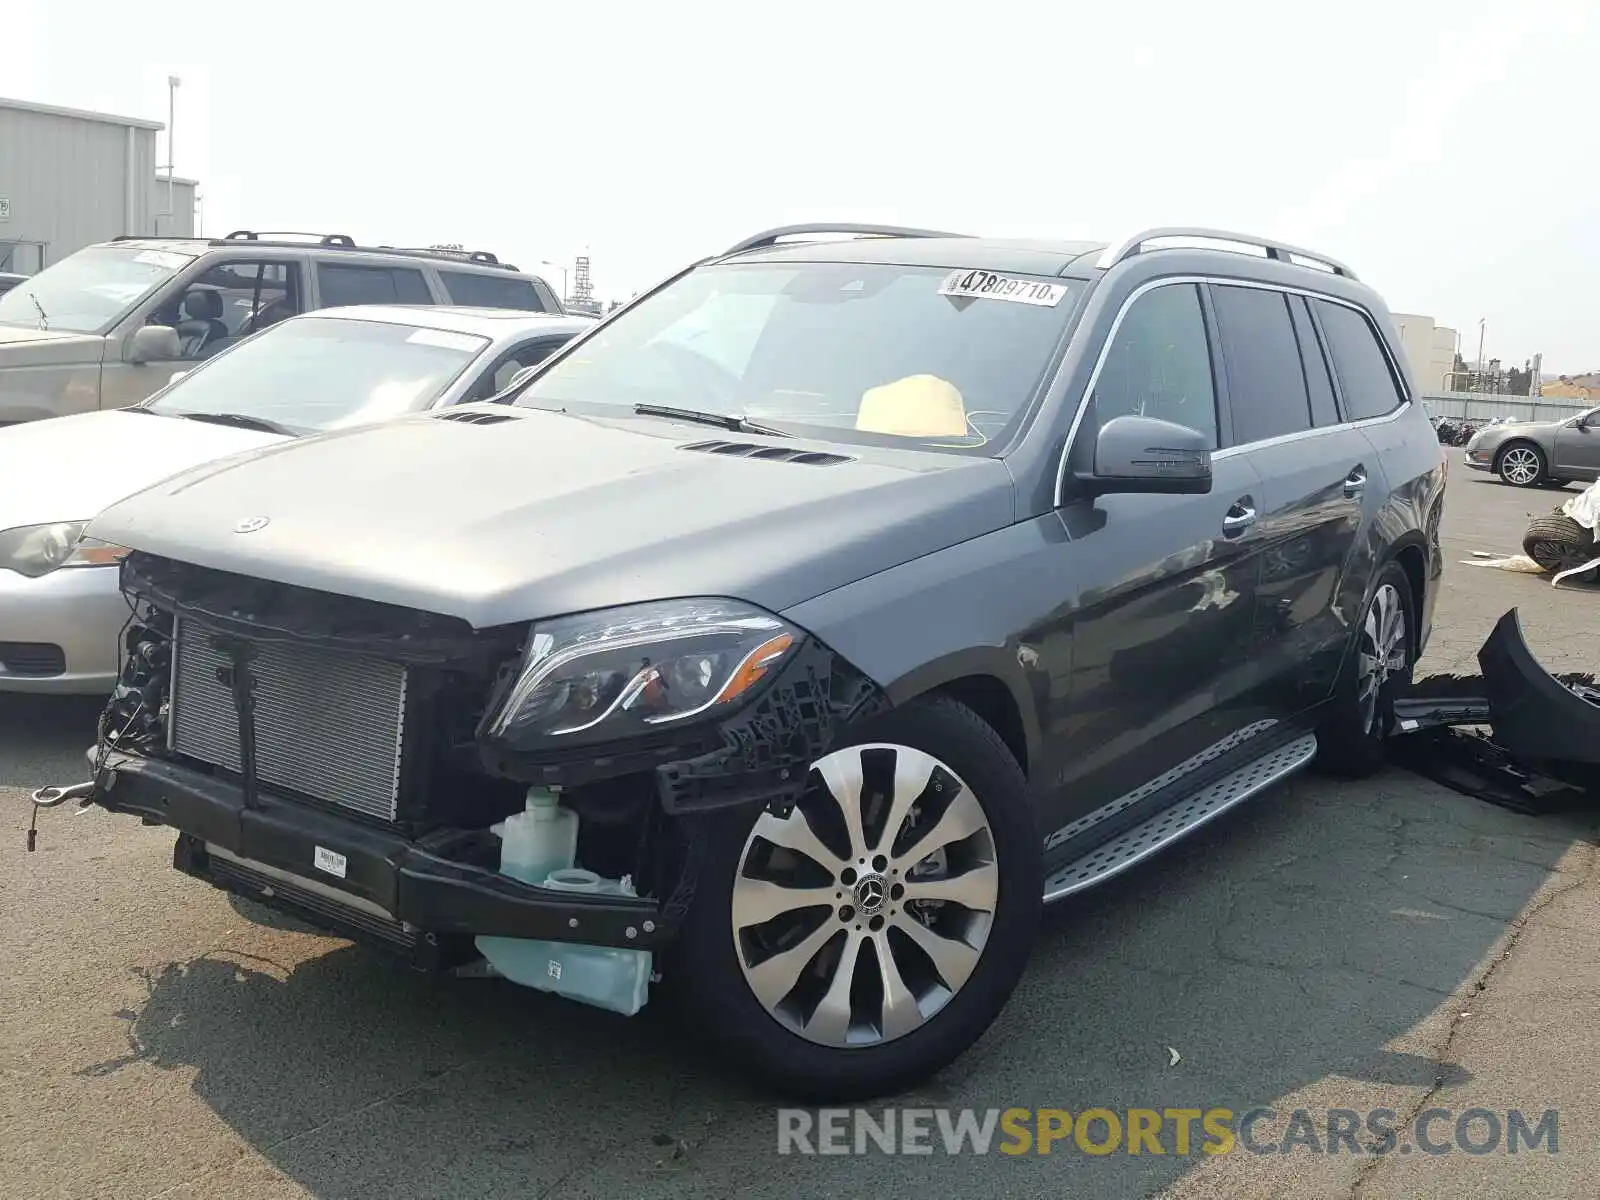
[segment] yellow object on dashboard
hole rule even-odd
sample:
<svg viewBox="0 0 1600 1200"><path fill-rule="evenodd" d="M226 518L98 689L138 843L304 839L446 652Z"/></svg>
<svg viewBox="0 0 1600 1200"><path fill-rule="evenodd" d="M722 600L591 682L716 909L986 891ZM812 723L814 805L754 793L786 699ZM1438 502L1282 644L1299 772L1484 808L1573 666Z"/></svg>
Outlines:
<svg viewBox="0 0 1600 1200"><path fill-rule="evenodd" d="M960 437L969 434L968 421L961 393L950 382L935 376L923 374L905 377L894 382L867 390L862 396L856 423L857 430L911 437Z"/></svg>

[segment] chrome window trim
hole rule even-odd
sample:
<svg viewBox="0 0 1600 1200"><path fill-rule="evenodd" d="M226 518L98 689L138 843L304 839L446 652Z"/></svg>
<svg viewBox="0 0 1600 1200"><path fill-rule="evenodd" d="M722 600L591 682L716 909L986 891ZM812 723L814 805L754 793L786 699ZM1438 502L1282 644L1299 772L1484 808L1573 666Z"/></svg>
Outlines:
<svg viewBox="0 0 1600 1200"><path fill-rule="evenodd" d="M1059 459L1053 496L1053 506L1060 509L1064 498L1067 466L1091 396L1125 317L1133 305L1146 294L1161 287L1191 284L1249 287L1338 304L1358 312L1377 332L1378 322L1370 310L1357 303L1313 289L1222 275L1177 275L1148 281L1134 290L1121 305L1101 346L1090 375L1076 406ZM1391 412L1376 417L1338 423L1213 451L1213 461L1227 458L1243 451L1279 445L1339 431L1379 426L1399 419L1415 402L1408 382L1385 338L1380 335L1377 339L1401 398L1401 404ZM1059 383L1067 365L1064 360L1049 384L1052 391ZM1330 372L1337 369L1330 363Z"/></svg>

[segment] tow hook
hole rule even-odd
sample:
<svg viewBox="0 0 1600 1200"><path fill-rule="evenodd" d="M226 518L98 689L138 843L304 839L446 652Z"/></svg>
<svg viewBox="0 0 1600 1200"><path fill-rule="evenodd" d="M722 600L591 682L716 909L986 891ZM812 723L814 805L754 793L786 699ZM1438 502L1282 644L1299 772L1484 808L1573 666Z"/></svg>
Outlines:
<svg viewBox="0 0 1600 1200"><path fill-rule="evenodd" d="M92 804L96 786L93 780L64 787L47 786L31 793L32 813L26 839L26 850L31 853L36 849L37 839L36 818L40 809L56 807L69 801L77 801L80 813Z"/></svg>

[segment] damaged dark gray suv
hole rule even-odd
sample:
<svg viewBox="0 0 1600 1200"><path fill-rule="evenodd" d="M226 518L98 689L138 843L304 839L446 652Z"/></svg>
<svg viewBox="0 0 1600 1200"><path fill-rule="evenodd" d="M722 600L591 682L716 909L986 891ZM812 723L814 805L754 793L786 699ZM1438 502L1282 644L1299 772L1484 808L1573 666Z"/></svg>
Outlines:
<svg viewBox="0 0 1600 1200"><path fill-rule="evenodd" d="M1042 907L1103 881L1316 759L1349 775L1378 768L1395 701L1425 643L1439 580L1443 453L1408 380L1385 305L1342 265L1306 251L1218 231L1158 228L1117 245L1008 241L864 225L771 230L679 273L569 344L523 385L494 401L252 452L190 471L112 507L88 535L123 548L127 667L102 720L84 800L177 828L178 868L346 935L396 947L420 967L496 976L632 1014L656 986L683 989L697 1020L767 1083L808 1099L859 1097L903 1088L954 1060L993 1023L1025 967Z"/></svg>

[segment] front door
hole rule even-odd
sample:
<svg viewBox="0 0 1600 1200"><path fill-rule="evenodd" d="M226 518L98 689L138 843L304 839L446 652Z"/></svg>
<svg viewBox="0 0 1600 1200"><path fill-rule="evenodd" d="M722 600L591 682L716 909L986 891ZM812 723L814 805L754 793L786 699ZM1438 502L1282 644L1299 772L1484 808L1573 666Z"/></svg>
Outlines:
<svg viewBox="0 0 1600 1200"><path fill-rule="evenodd" d="M304 309L303 279L299 262L232 259L211 265L199 274L183 278L128 320L119 340L109 348L102 375L102 409L122 408L140 402L164 386L176 375L227 349L230 345ZM171 326L178 334L179 358L156 362L133 363L126 360L133 331L143 325Z"/></svg>
<svg viewBox="0 0 1600 1200"><path fill-rule="evenodd" d="M1561 477L1589 481L1600 477L1600 409L1595 409L1558 427L1554 440L1552 467Z"/></svg>
<svg viewBox="0 0 1600 1200"><path fill-rule="evenodd" d="M1072 823L1225 741L1256 720L1257 670L1237 649L1250 633L1259 570L1261 481L1248 457L1235 455L1215 462L1212 492L1203 496L1115 495L1068 504L1059 514L1067 537L1054 548L1078 589L1072 616L1071 660L1064 702L1047 715L1046 801L1052 809L1044 829L1058 842ZM1093 389L1094 424L1132 412L1196 428L1220 446L1211 338L1199 288L1189 282L1158 286L1135 299L1121 321ZM1087 420L1079 436L1094 436Z"/></svg>

